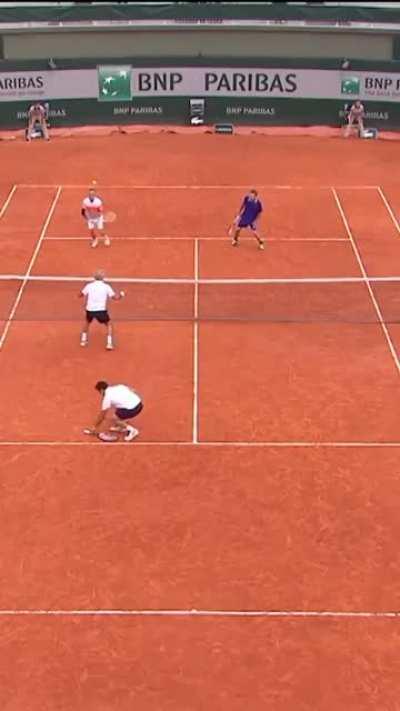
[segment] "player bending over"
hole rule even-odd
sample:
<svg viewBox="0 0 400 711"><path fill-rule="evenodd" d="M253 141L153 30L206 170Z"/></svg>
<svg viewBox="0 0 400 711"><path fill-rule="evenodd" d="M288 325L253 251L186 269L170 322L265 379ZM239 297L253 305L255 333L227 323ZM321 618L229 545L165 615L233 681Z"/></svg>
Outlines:
<svg viewBox="0 0 400 711"><path fill-rule="evenodd" d="M238 246L240 233L243 228L249 228L253 233L258 243L259 249L264 250L264 242L261 238L257 230L257 224L263 210L262 204L258 197L258 193L254 188L244 197L239 214L235 220L231 229L233 229L232 246Z"/></svg>
<svg viewBox="0 0 400 711"><path fill-rule="evenodd" d="M39 103L35 103L29 108L28 115L28 126L27 130L26 139L29 143L31 140L32 134L35 130L35 126L39 125L42 131L45 140L49 141L49 136L47 124L47 114L45 106Z"/></svg>
<svg viewBox="0 0 400 711"><path fill-rule="evenodd" d="M79 296L86 299L86 316L81 335L80 346L85 347L88 343L88 334L90 326L93 320L97 320L101 324L105 325L107 329L107 336L106 347L108 351L114 349L113 336L113 326L107 309L108 299L119 300L125 296L123 290L116 294L112 288L105 280L105 275L103 271L99 270L94 274L94 281L88 283L80 292Z"/></svg>
<svg viewBox="0 0 400 711"><path fill-rule="evenodd" d="M360 136L364 130L364 124L363 120L365 116L365 112L363 104L357 99L352 105L348 114L348 124L345 133L345 137L349 136L351 131L356 124L358 128Z"/></svg>
<svg viewBox="0 0 400 711"><path fill-rule="evenodd" d="M112 432L116 432L125 434L124 441L132 441L140 432L127 422L136 417L143 409L143 404L139 395L131 388L125 385L120 384L111 386L106 381L100 381L95 384L95 389L99 392L102 397L101 411L98 416L90 433L95 434L99 434L99 429L105 420L111 420L108 429Z"/></svg>
<svg viewBox="0 0 400 711"><path fill-rule="evenodd" d="M87 225L91 236L91 247L97 247L100 236L104 241L104 246L110 246L110 239L104 230L104 225L103 202L97 194L95 188L90 188L88 196L83 199L81 210L82 217L87 221Z"/></svg>

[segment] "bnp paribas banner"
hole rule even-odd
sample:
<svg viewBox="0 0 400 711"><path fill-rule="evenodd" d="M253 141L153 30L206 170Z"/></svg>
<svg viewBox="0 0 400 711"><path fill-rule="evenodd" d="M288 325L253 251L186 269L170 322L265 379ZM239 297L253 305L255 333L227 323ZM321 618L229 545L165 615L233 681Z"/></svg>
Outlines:
<svg viewBox="0 0 400 711"><path fill-rule="evenodd" d="M197 67L165 67L159 68L133 67L129 65L104 65L93 69L57 70L38 72L14 72L0 73L0 101L22 101L83 98L109 102L131 101L137 98L182 96L254 98L263 97L348 100L355 99L394 102L400 101L400 74L376 72L347 72L328 70L301 69Z"/></svg>

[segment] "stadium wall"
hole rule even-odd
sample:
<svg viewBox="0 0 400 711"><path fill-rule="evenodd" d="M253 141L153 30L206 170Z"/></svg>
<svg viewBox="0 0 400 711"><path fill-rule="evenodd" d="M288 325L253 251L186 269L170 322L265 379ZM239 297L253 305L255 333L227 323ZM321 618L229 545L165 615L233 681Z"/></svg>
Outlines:
<svg viewBox="0 0 400 711"><path fill-rule="evenodd" d="M337 58L350 57L354 59L391 60L393 56L393 37L389 32L379 34L329 30L325 31L299 30L280 31L275 28L254 28L250 30L224 27L210 28L201 27L196 29L185 28L176 30L165 28L156 30L142 29L112 29L101 31L70 31L55 31L3 34L3 58L9 60L55 58L75 58L78 46L81 58L96 58L100 51L105 58L117 59L126 56L137 57L174 55L188 58L197 56L266 57L286 57Z"/></svg>
<svg viewBox="0 0 400 711"><path fill-rule="evenodd" d="M57 68L49 69L48 62L25 63L0 62L0 127L13 129L25 127L28 106L35 100L49 101L51 126L65 126L95 124L110 124L121 125L135 123L190 124L190 99L205 99L204 123L211 124L219 122L260 125L339 125L343 124L344 104L359 98L366 104L367 124L383 129L400 128L400 76L397 62L375 63L355 62L344 72L334 60L316 61L295 61L290 58L271 60L248 58L242 61L215 57L210 61L203 58L195 62L190 58L125 59L123 64L114 64L105 57L96 61L63 60Z"/></svg>

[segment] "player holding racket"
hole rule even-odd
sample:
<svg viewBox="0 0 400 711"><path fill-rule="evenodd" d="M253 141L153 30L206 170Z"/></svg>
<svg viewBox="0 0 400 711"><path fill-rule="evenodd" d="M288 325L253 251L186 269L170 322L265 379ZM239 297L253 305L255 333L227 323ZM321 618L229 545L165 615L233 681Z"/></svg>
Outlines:
<svg viewBox="0 0 400 711"><path fill-rule="evenodd" d="M94 387L102 397L102 401L101 410L92 428L85 429L83 433L98 436L104 441L115 441L119 434L124 434L124 441L131 441L138 436L139 431L127 422L138 416L143 409L143 403L139 395L130 387L122 384L114 385L110 385L105 381L98 381ZM104 428L110 432L103 432L99 429L107 420L111 423Z"/></svg>
<svg viewBox="0 0 400 711"><path fill-rule="evenodd" d="M104 212L103 201L97 194L95 188L90 188L88 196L84 198L81 208L81 216L87 221L87 225L91 236L91 245L93 248L97 247L99 241L99 237L103 239L105 246L110 246L110 239L104 230ZM114 214L111 212L110 216Z"/></svg>
<svg viewBox="0 0 400 711"><path fill-rule="evenodd" d="M239 213L229 231L229 233L232 238L232 246L238 246L240 233L243 228L247 228L251 230L257 240L260 251L264 249L264 243L259 234L256 226L263 210L262 204L258 197L258 193L255 189L251 189L248 194L244 197Z"/></svg>
<svg viewBox="0 0 400 711"><path fill-rule="evenodd" d="M107 328L107 337L106 346L107 350L113 350L114 346L113 339L113 329L110 317L107 309L108 299L119 300L125 296L125 292L121 291L117 295L112 288L105 280L105 275L103 271L97 270L94 276L94 281L87 283L78 296L86 299L85 312L85 321L82 328L80 345L85 348L88 344L88 334L91 322L95 320Z"/></svg>

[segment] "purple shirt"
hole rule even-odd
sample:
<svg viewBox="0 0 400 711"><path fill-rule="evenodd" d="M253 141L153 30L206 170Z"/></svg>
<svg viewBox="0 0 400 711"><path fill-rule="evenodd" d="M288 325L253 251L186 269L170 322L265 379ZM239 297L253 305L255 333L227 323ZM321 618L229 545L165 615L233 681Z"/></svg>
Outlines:
<svg viewBox="0 0 400 711"><path fill-rule="evenodd" d="M255 220L263 210L262 205L259 199L252 199L248 196L246 196L243 201L241 208L241 213L240 220L247 223L251 223L255 221Z"/></svg>

